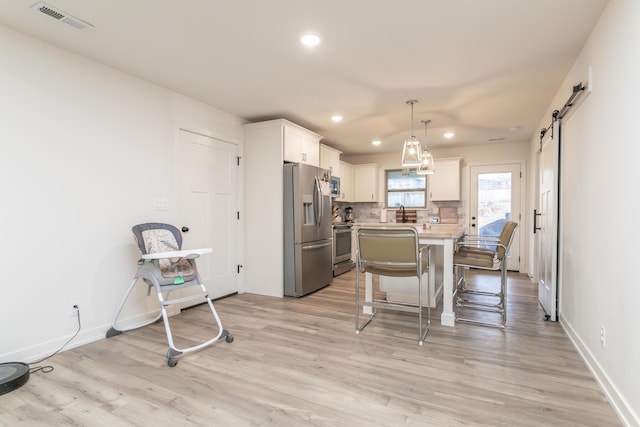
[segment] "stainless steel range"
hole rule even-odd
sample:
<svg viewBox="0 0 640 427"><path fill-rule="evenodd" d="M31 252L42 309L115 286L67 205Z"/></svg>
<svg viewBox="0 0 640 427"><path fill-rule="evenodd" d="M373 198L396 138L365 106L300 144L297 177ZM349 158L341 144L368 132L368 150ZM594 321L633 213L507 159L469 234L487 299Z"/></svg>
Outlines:
<svg viewBox="0 0 640 427"><path fill-rule="evenodd" d="M354 268L354 263L351 258L352 246L352 223L337 223L333 225L333 275L334 277L344 273Z"/></svg>

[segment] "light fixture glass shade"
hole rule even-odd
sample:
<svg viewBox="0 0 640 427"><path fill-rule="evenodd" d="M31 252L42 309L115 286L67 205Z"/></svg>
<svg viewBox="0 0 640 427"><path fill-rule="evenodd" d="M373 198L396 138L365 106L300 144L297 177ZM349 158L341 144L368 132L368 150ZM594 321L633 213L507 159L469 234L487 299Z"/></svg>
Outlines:
<svg viewBox="0 0 640 427"><path fill-rule="evenodd" d="M422 158L422 149L420 140L413 134L413 112L414 104L418 102L417 100L408 100L406 104L411 106L411 119L410 136L404 143L402 157L401 168L416 168L420 165Z"/></svg>
<svg viewBox="0 0 640 427"><path fill-rule="evenodd" d="M432 155L429 150L425 149L423 152L421 162L416 171L417 174L421 175L434 174L435 170L434 165L434 160Z"/></svg>
<svg viewBox="0 0 640 427"><path fill-rule="evenodd" d="M403 151L402 156L402 162L401 166L404 168L417 168L421 164L422 158L422 151L421 144L420 140L413 135L411 135L404 143Z"/></svg>
<svg viewBox="0 0 640 427"><path fill-rule="evenodd" d="M432 155L427 146L427 127L431 120L422 120L422 122L425 126L425 145L424 150L421 156L421 161L416 170L416 174L423 175L434 174L435 170L434 165L434 160Z"/></svg>

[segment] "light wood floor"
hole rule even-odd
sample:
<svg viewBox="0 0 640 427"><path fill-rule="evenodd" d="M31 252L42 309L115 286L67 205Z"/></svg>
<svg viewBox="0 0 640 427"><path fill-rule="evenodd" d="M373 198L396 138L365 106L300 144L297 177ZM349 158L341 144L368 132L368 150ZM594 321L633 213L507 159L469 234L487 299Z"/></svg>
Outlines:
<svg viewBox="0 0 640 427"><path fill-rule="evenodd" d="M236 337L232 344L221 342L181 358L177 366L169 369L164 356L168 347L162 323L60 353L47 362L56 368L51 374L34 373L24 387L0 397L0 425L156 426L165 425L239 426L244 425L394 426L399 425L454 426L464 425L565 426L607 426L622 425L558 323L542 322L543 313L536 302L536 287L523 275L510 274L509 326L504 330L464 324L452 328L439 326L439 310L432 311L432 328L423 347L417 344L416 314L383 311L358 337L354 333L354 291L355 275L353 271L335 279L332 285L306 297L281 299L247 294L229 297L215 303L225 328ZM206 306L199 306L172 318L177 345L202 340L211 316ZM474 282L498 279L486 275L474 275Z"/></svg>

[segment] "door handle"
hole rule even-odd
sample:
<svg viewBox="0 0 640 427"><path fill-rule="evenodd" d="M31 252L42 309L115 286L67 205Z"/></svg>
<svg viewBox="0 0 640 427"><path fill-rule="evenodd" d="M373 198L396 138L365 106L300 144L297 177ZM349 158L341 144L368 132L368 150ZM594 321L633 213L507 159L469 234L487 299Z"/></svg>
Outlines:
<svg viewBox="0 0 640 427"><path fill-rule="evenodd" d="M541 227L537 227L537 217L542 215L542 213L538 213L536 209L534 209L533 224L533 233L536 234L536 231L542 229Z"/></svg>
<svg viewBox="0 0 640 427"><path fill-rule="evenodd" d="M181 229L182 232L185 233L189 231L189 227L185 226L184 225Z"/></svg>

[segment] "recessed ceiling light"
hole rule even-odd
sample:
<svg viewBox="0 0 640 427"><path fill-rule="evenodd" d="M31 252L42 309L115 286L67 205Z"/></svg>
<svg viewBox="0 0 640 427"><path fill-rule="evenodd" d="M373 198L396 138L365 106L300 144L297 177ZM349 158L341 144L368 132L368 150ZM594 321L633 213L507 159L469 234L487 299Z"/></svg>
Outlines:
<svg viewBox="0 0 640 427"><path fill-rule="evenodd" d="M338 123L336 122L341 122L343 119L344 118L340 115L333 115L331 118L332 121Z"/></svg>
<svg viewBox="0 0 640 427"><path fill-rule="evenodd" d="M449 139L453 138L455 134L452 132L445 132L443 136L448 139Z"/></svg>
<svg viewBox="0 0 640 427"><path fill-rule="evenodd" d="M317 35L313 34L306 34L302 36L300 40L303 45L312 47L318 45L320 41L320 39Z"/></svg>
<svg viewBox="0 0 640 427"><path fill-rule="evenodd" d="M381 141L379 140L373 140L372 142L372 146L373 145L377 146L381 144Z"/></svg>

